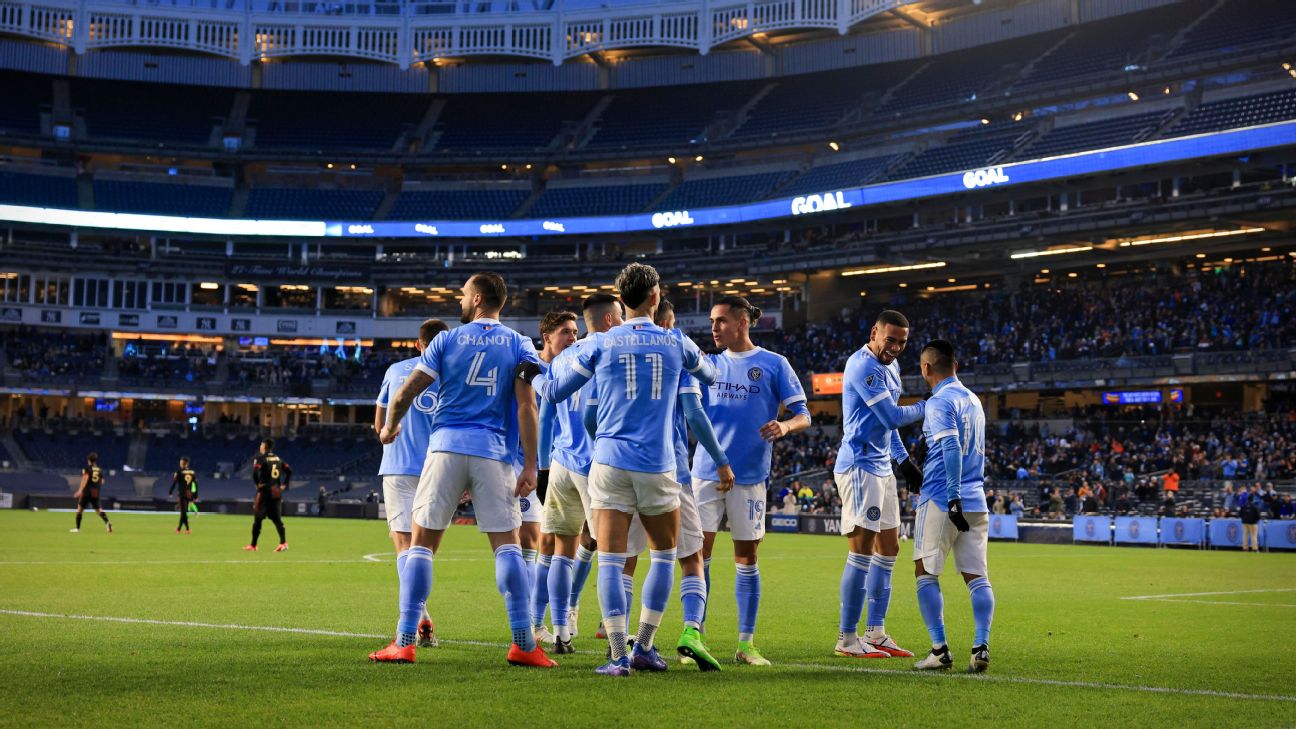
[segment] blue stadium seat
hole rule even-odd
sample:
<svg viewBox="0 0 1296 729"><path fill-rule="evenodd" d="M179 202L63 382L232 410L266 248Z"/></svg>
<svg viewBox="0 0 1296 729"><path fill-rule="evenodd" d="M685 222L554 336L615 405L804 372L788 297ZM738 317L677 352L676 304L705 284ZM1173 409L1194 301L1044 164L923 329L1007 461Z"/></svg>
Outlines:
<svg viewBox="0 0 1296 729"><path fill-rule="evenodd" d="M879 108L879 113L889 116L900 117L913 111L939 108L949 110L982 98L999 81L1009 65L1024 65L1056 43L1063 36L1057 32L1039 34L937 56L922 70L893 92L892 96Z"/></svg>
<svg viewBox="0 0 1296 729"><path fill-rule="evenodd" d="M891 155L820 165L812 167L779 192L783 196L824 192L863 185L871 181L895 160L895 156Z"/></svg>
<svg viewBox="0 0 1296 729"><path fill-rule="evenodd" d="M1225 129L1243 127L1296 119L1296 88L1271 93L1212 102L1200 105L1177 122L1168 136L1181 136Z"/></svg>
<svg viewBox="0 0 1296 729"><path fill-rule="evenodd" d="M259 219L316 219L339 220L370 220L384 197L384 192L368 190L284 188L278 187L254 187L250 191L244 217Z"/></svg>
<svg viewBox="0 0 1296 729"><path fill-rule="evenodd" d="M1069 79L1076 79L1095 75L1123 73L1128 65L1145 63L1149 41L1158 36L1167 41L1181 27L1201 13L1197 7L1186 9L1186 3L1174 3L1169 6L1115 17L1080 25L1068 40L1036 63L1029 75L1019 86L1026 87L1062 83Z"/></svg>
<svg viewBox="0 0 1296 729"><path fill-rule="evenodd" d="M496 189L411 190L402 192L387 218L393 220L473 219L497 219L509 217L530 195L530 190L512 187Z"/></svg>
<svg viewBox="0 0 1296 729"><path fill-rule="evenodd" d="M640 213L659 195L667 188L665 183L649 184L633 184L568 187L551 187L542 194L528 212L528 217L586 216Z"/></svg>
<svg viewBox="0 0 1296 729"><path fill-rule="evenodd" d="M850 69L793 76L780 79L774 89L760 100L752 109L743 125L732 134L732 138L774 138L796 132L831 128L870 96L878 97L918 67L913 61L873 66L866 73L858 69Z"/></svg>
<svg viewBox="0 0 1296 729"><path fill-rule="evenodd" d="M94 184L95 207L100 210L116 212L126 212L204 217L224 217L228 215L234 188L202 185L119 180L103 180L95 179Z"/></svg>
<svg viewBox="0 0 1296 729"><path fill-rule="evenodd" d="M981 167L1001 153L1011 149L1014 141L1027 130L1020 127L997 125L984 129L976 129L956 135L945 144L927 149L892 173L889 180L915 178Z"/></svg>
<svg viewBox="0 0 1296 729"><path fill-rule="evenodd" d="M72 177L36 174L0 169L0 200L8 204L37 206L70 209L79 208L76 179Z"/></svg>
<svg viewBox="0 0 1296 729"><path fill-rule="evenodd" d="M1040 158L1096 149L1118 146L1139 141L1166 121L1174 112L1162 111L1129 116L1056 128L1032 144L1019 157L1026 159Z"/></svg>
<svg viewBox="0 0 1296 729"><path fill-rule="evenodd" d="M156 144L173 144L189 146L206 146L210 140L214 125L228 115L232 106L234 91L230 89L138 82L108 81L97 79L71 79L71 98L74 106L83 110L89 137L96 139L123 139L142 140Z"/></svg>
<svg viewBox="0 0 1296 729"><path fill-rule="evenodd" d="M655 207L664 210L677 210L744 203L764 198L775 188L794 173L790 171L775 171L755 174L708 178L684 181Z"/></svg>
<svg viewBox="0 0 1296 729"><path fill-rule="evenodd" d="M586 146L599 149L645 147L684 149L706 129L720 111L736 111L760 90L764 82L741 81L721 84L712 84L617 91L612 102L602 113L597 132Z"/></svg>
<svg viewBox="0 0 1296 729"><path fill-rule="evenodd" d="M0 103L0 135L7 133L30 135L40 134L40 114L42 107L49 108L52 104L53 77L13 71L1 71L0 76L0 88L4 88L4 103Z"/></svg>
<svg viewBox="0 0 1296 729"><path fill-rule="evenodd" d="M418 125L430 105L430 97L414 94L272 91L263 91L253 95L249 113L249 125L256 128L255 145L257 149L354 150L389 151L406 128Z"/></svg>
<svg viewBox="0 0 1296 729"><path fill-rule="evenodd" d="M89 431L65 432L58 429L48 433L39 429L25 431L20 428L14 431L14 438L28 459L49 469L79 470L85 465L87 453L96 452L99 457L98 464L105 469L121 470L126 463L129 443L128 436L106 432L97 434Z"/></svg>
<svg viewBox="0 0 1296 729"><path fill-rule="evenodd" d="M562 94L476 94L451 96L438 118L434 128L440 132L434 151L461 154L479 153L482 149L498 150L539 151L545 149L562 130L565 122L578 123L591 111L601 94L591 93L566 93Z"/></svg>
<svg viewBox="0 0 1296 729"><path fill-rule="evenodd" d="M1171 51L1168 58L1173 60L1207 53L1215 57L1254 49L1273 48L1296 35L1296 13L1288 0L1230 0L1187 34L1181 44Z"/></svg>

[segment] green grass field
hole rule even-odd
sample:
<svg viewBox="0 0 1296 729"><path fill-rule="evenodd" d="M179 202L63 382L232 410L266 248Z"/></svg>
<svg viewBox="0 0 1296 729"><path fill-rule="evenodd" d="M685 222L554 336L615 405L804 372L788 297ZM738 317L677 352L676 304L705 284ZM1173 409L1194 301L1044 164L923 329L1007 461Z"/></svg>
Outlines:
<svg viewBox="0 0 1296 729"><path fill-rule="evenodd" d="M613 680L594 675L605 645L593 638L598 603L592 586L585 592L578 651L553 672L511 668L503 661L508 632L486 541L473 528L453 527L438 557L431 608L443 646L420 651L416 665L369 665L366 654L384 644L394 627L396 581L390 546L380 521L289 519L290 552L243 554L250 518L201 515L191 536L176 536L169 515L117 515L111 537L89 513L82 534L69 534L72 514L9 511L0 519L0 726L69 725L341 725L402 723L515 726L842 725L932 726L991 722L1011 726L1296 726L1296 662L1289 653L1296 623L1296 555L992 544L990 562L997 602L990 674L915 674L907 660L855 661L833 657L844 543L830 537L772 535L762 549L763 598L757 643L776 666L767 670L737 666L709 675L675 664L668 673ZM732 655L735 626L732 568L719 558L714 565L708 641L717 654ZM927 645L909 570L897 568L888 627L900 644L919 652ZM949 635L960 669L969 648L971 623L966 592L955 575L943 579ZM680 616L676 593L660 641L673 647ZM1176 594L1164 600L1121 598Z"/></svg>

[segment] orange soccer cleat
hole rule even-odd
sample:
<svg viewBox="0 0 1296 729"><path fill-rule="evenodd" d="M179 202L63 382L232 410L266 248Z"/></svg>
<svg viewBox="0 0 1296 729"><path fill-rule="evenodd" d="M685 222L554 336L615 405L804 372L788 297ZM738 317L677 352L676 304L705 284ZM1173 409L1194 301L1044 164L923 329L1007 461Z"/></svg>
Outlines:
<svg viewBox="0 0 1296 729"><path fill-rule="evenodd" d="M258 551L258 547L250 544L243 547L243 551L251 551L253 552Z"/></svg>
<svg viewBox="0 0 1296 729"><path fill-rule="evenodd" d="M549 658L542 648L538 645L530 652L523 651L517 644L511 644L506 658L511 665L544 668L553 668L559 664Z"/></svg>
<svg viewBox="0 0 1296 729"><path fill-rule="evenodd" d="M418 631L418 640L417 645L420 647L438 647L439 641L434 631L434 626L432 620L423 620L419 622Z"/></svg>
<svg viewBox="0 0 1296 729"><path fill-rule="evenodd" d="M389 645L382 649L371 653L368 657L371 662L377 662L398 663L402 664L415 662L415 657L416 649L414 645L410 645L402 647L398 646L394 639Z"/></svg>
<svg viewBox="0 0 1296 729"><path fill-rule="evenodd" d="M286 542L279 544L273 551L277 553L279 552L283 552L288 550L288 546Z"/></svg>

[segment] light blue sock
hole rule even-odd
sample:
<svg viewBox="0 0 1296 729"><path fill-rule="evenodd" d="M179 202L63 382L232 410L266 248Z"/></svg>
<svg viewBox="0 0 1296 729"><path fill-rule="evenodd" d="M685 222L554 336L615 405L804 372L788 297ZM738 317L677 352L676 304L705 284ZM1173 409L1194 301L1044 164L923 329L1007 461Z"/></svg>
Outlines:
<svg viewBox="0 0 1296 729"><path fill-rule="evenodd" d="M917 600L919 605L920 613L929 632L933 648L938 648L946 644L946 638L943 614L943 598L938 576L932 575L922 575L917 578Z"/></svg>
<svg viewBox="0 0 1296 729"><path fill-rule="evenodd" d="M840 624L839 629L843 637L848 639L856 636L865 601L865 586L869 570L870 558L865 555L849 552L842 574L839 593L840 603Z"/></svg>
<svg viewBox="0 0 1296 729"><path fill-rule="evenodd" d="M704 558L704 579L707 597L709 597L711 590L711 577L710 572L711 558ZM706 612L706 605L704 608L701 631L705 632Z"/></svg>
<svg viewBox="0 0 1296 729"><path fill-rule="evenodd" d="M706 607L706 587L704 578L700 576L684 576L681 581L681 600L685 626L700 630L704 619Z"/></svg>
<svg viewBox="0 0 1296 729"><path fill-rule="evenodd" d="M549 601L548 579L553 557L549 555L540 554L533 569L531 601L531 617L532 625L538 627L543 625L545 614Z"/></svg>
<svg viewBox="0 0 1296 729"><path fill-rule="evenodd" d="M609 643L612 659L618 661L626 657L627 610L626 595L622 583L622 571L625 565L625 554L605 552L599 552L597 587L601 608L601 612Z"/></svg>
<svg viewBox="0 0 1296 729"><path fill-rule="evenodd" d="M888 609L891 592L892 574L896 560L894 556L884 556L874 554L872 558L866 583L867 601L867 613L866 628L867 632L885 633L885 620Z"/></svg>
<svg viewBox="0 0 1296 729"><path fill-rule="evenodd" d="M628 575L623 573L621 577L627 611L634 605L633 592L634 594L634 579L633 575Z"/></svg>
<svg viewBox="0 0 1296 729"><path fill-rule="evenodd" d="M403 570L407 559L408 549L397 554L396 564L398 576L398 580Z"/></svg>
<svg viewBox="0 0 1296 729"><path fill-rule="evenodd" d="M660 625L664 611L667 606L674 579L674 567L677 553L675 549L650 551L650 566L645 581L637 640L640 650L647 651L652 648L656 630Z"/></svg>
<svg viewBox="0 0 1296 729"><path fill-rule="evenodd" d="M736 564L736 572L735 595L738 608L739 641L752 641L755 632L761 591L760 577L758 565Z"/></svg>
<svg viewBox="0 0 1296 729"><path fill-rule="evenodd" d="M579 607L581 595L591 570L594 553L579 545L572 573L572 581L570 597L570 606Z"/></svg>
<svg viewBox="0 0 1296 729"><path fill-rule="evenodd" d="M433 583L433 553L429 548L413 546L403 554L404 561L400 576L400 614L397 629L397 644L402 647L414 644L417 640L417 631L426 601Z"/></svg>
<svg viewBox="0 0 1296 729"><path fill-rule="evenodd" d="M974 623L974 646L988 646L989 639L994 609L994 595L988 577L983 576L975 579L967 584L971 600Z"/></svg>
<svg viewBox="0 0 1296 729"><path fill-rule="evenodd" d="M572 589L572 575L574 562L572 558L560 555L553 557L551 566L548 576L549 607L555 629L568 626L568 619Z"/></svg>
<svg viewBox="0 0 1296 729"><path fill-rule="evenodd" d="M512 636L512 642L528 653L536 648L531 628L529 612L530 592L530 583L527 566L522 554L522 550L516 545L502 545L495 552L497 587L504 599Z"/></svg>

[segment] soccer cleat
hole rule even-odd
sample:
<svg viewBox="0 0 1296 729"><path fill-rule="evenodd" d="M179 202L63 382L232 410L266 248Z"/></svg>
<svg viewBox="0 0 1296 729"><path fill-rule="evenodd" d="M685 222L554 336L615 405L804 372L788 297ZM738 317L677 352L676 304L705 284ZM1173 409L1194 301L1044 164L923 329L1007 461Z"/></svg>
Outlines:
<svg viewBox="0 0 1296 729"><path fill-rule="evenodd" d="M106 533L111 534L113 533L113 528L110 522L106 522Z"/></svg>
<svg viewBox="0 0 1296 729"><path fill-rule="evenodd" d="M284 552L288 550L288 546L286 542L278 544L274 550L276 553L280 552Z"/></svg>
<svg viewBox="0 0 1296 729"><path fill-rule="evenodd" d="M751 641L740 641L735 656L736 663L754 666L771 666L771 662L762 656Z"/></svg>
<svg viewBox="0 0 1296 729"><path fill-rule="evenodd" d="M881 652L890 657L914 657L913 653L898 646L890 636L885 633L880 636L870 637L866 635L861 639L861 643L866 644L877 651Z"/></svg>
<svg viewBox="0 0 1296 729"><path fill-rule="evenodd" d="M533 627L534 640L537 644L541 644L551 648L556 644L557 640L556 636L548 630L544 625Z"/></svg>
<svg viewBox="0 0 1296 729"><path fill-rule="evenodd" d="M371 653L368 657L371 662L376 662L397 663L402 664L415 662L415 653L416 649L414 645L410 645L402 647L397 645L397 643L394 639L389 645L382 649Z"/></svg>
<svg viewBox="0 0 1296 729"><path fill-rule="evenodd" d="M990 661L988 647L987 645L981 645L973 648L967 672L972 673L982 673L987 670Z"/></svg>
<svg viewBox="0 0 1296 729"><path fill-rule="evenodd" d="M915 670L938 670L949 669L952 665L952 659L949 653L948 647L943 645L939 648L932 648L929 654L920 661L916 662L914 665Z"/></svg>
<svg viewBox="0 0 1296 729"><path fill-rule="evenodd" d="M538 645L531 651L524 651L516 644L511 644L507 656L507 660L509 664L517 666L548 668L555 668L558 664L547 656L543 648Z"/></svg>
<svg viewBox="0 0 1296 729"><path fill-rule="evenodd" d="M558 640L555 645L554 649L556 654L574 654L575 650L571 640Z"/></svg>
<svg viewBox="0 0 1296 729"><path fill-rule="evenodd" d="M891 656L857 637L848 643L840 637L834 649L834 655L839 657L881 659Z"/></svg>
<svg viewBox="0 0 1296 729"><path fill-rule="evenodd" d="M607 637L604 625L601 620L595 634L596 639L606 639Z"/></svg>
<svg viewBox="0 0 1296 729"><path fill-rule="evenodd" d="M570 607L568 615L568 625L571 638L576 638L578 634L578 627L579 607Z"/></svg>
<svg viewBox="0 0 1296 729"><path fill-rule="evenodd" d="M668 665L665 660L661 657L655 646L644 652L640 645L636 645L631 652L631 670L638 671L661 672L668 670Z"/></svg>
<svg viewBox="0 0 1296 729"><path fill-rule="evenodd" d="M191 530L188 528L187 527L184 531L184 532L186 535L191 534Z"/></svg>
<svg viewBox="0 0 1296 729"><path fill-rule="evenodd" d="M79 533L81 529L77 528L73 528L68 531L71 533Z"/></svg>
<svg viewBox="0 0 1296 729"><path fill-rule="evenodd" d="M686 627L677 643L677 653L681 656L680 663L686 665L695 664L701 672L721 671L720 664L709 651L703 642L701 633L695 628Z"/></svg>
<svg viewBox="0 0 1296 729"><path fill-rule="evenodd" d="M618 661L610 660L605 664L595 669L597 674L618 677L627 677L632 675L632 669L628 658L624 657Z"/></svg>
<svg viewBox="0 0 1296 729"><path fill-rule="evenodd" d="M243 549L243 551L254 551L252 552L258 551L258 547L255 545L246 545Z"/></svg>
<svg viewBox="0 0 1296 729"><path fill-rule="evenodd" d="M431 620L424 620L419 623L418 630L418 638L417 643L418 647L439 647L439 641L434 631L434 626Z"/></svg>
<svg viewBox="0 0 1296 729"><path fill-rule="evenodd" d="M176 535L177 534L181 534L181 529L177 528L175 530Z"/></svg>

